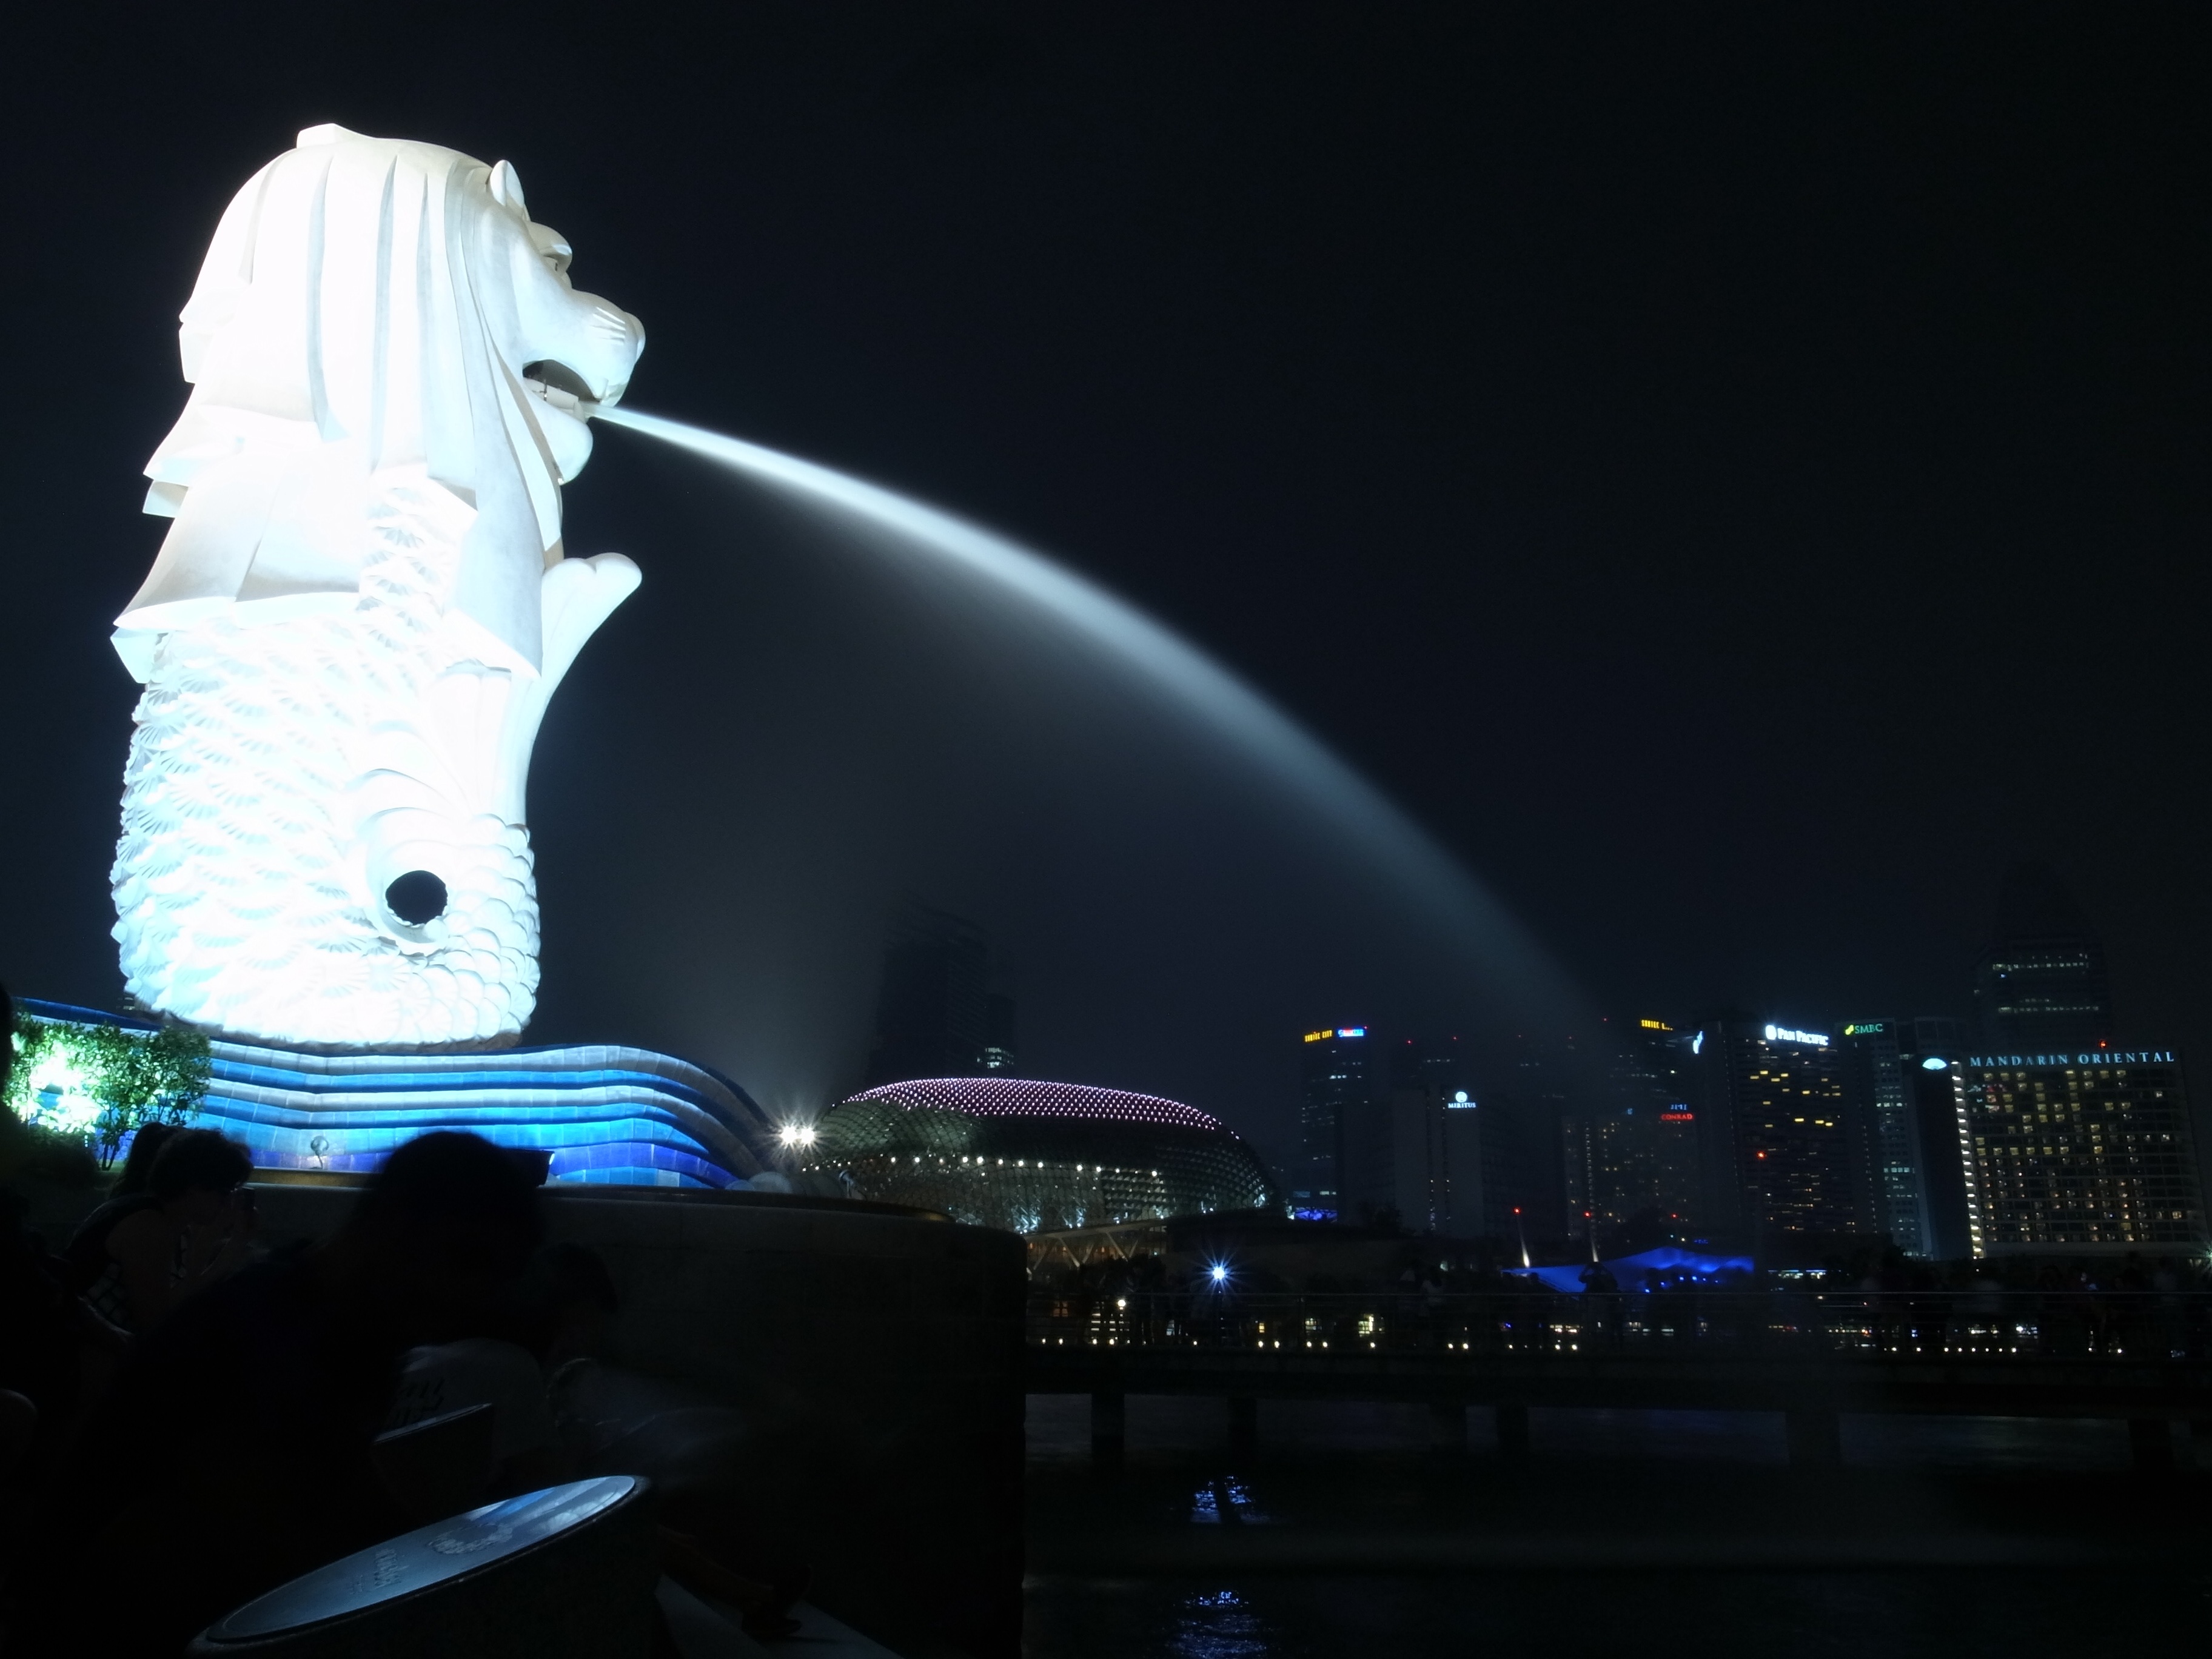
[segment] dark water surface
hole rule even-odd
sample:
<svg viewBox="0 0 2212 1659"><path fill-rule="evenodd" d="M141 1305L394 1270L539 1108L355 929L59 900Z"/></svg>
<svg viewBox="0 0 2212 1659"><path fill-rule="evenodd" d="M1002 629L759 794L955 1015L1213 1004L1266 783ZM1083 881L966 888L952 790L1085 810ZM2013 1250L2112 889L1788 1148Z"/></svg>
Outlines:
<svg viewBox="0 0 2212 1659"><path fill-rule="evenodd" d="M2132 1473L2124 1424L1979 1419L1846 1419L1844 1468L1820 1474L1788 1468L1779 1419L1735 1413L1534 1412L1530 1462L1516 1468L1497 1456L1486 1411L1471 1411L1467 1450L1435 1448L1421 1407L1262 1404L1257 1443L1232 1453L1220 1401L1131 1399L1127 1455L1117 1467L1091 1463L1086 1398L1039 1396L1030 1401L1030 1659L1333 1659L1335 1655L1928 1656L2135 1656L2212 1649L2212 1480L2185 1467L2159 1479Z"/></svg>

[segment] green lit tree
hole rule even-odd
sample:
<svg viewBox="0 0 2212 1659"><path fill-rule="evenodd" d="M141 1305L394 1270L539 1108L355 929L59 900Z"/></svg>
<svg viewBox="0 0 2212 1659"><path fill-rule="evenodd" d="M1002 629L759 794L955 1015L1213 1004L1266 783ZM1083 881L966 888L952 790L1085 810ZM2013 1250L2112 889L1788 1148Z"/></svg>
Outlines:
<svg viewBox="0 0 2212 1659"><path fill-rule="evenodd" d="M95 1152L103 1169L111 1164L125 1138L146 1123L185 1123L201 1109L211 1077L211 1048L204 1035L173 1023L149 1033L104 1025L81 1025L42 1020L19 1012L14 1040L17 1055L5 1103L10 1113L35 1129L79 1139Z"/></svg>

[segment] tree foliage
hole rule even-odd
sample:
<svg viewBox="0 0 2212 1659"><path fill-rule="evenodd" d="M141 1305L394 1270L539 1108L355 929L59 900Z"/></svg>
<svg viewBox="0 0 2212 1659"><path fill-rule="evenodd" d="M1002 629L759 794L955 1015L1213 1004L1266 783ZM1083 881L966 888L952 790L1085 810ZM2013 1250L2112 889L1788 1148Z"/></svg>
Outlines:
<svg viewBox="0 0 2212 1659"><path fill-rule="evenodd" d="M170 1023L152 1032L50 1021L19 1012L13 1038L17 1054L5 1103L15 1116L38 1130L76 1138L95 1151L103 1167L111 1163L126 1135L149 1123L183 1123L200 1110L212 1075L209 1039L188 1027Z"/></svg>

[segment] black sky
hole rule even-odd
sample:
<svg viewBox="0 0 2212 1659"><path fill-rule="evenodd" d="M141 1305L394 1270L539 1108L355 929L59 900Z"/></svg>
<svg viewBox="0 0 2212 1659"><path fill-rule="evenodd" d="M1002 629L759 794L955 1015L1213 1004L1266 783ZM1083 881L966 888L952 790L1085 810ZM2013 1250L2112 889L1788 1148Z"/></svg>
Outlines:
<svg viewBox="0 0 2212 1659"><path fill-rule="evenodd" d="M2005 866L2051 860L2107 934L2124 1035L2207 1048L2212 890L2205 859L2208 260L2212 151L2203 13L2159 7L1064 7L805 4L675 9L361 6L48 16L16 38L6 120L15 240L6 498L13 521L0 646L11 740L0 976L30 994L114 1004L105 877L132 690L103 641L159 540L137 471L180 405L174 317L229 194L301 126L325 120L515 161L537 210L576 244L578 280L647 320L635 403L846 466L1014 532L1157 614L1278 699L1405 806L1515 911L1601 1005L1694 1016L1727 1001L1811 1021L1959 1010ZM549 908L545 1017L532 1035L695 1042L710 1010L656 1024L651 917L672 895L611 808L610 769L641 752L639 790L732 737L680 699L651 700L656 643L714 595L738 620L684 638L703 677L718 647L758 666L758 708L811 661L810 708L855 676L818 669L822 653L875 647L806 620L841 590L794 556L718 589L668 550L728 514L765 547L789 529L682 464L611 434L569 498L577 532L639 555L648 589L594 644L543 739L532 807ZM1428 1024L1455 1016L1316 933L1182 901L1143 940L1115 937L1105 878L1097 902L986 917L1018 947L1030 1066L1176 1091L1267 1129L1290 1034L1316 1018ZM820 817L895 842L900 814L876 786L928 772L878 720L867 758L840 769L835 711L798 743L750 733L750 775L837 772ZM732 902L830 955L866 957L873 889L816 918L804 885ZM1238 1000L1234 951L1190 939L1243 929L1270 958L1267 994ZM654 811L746 819L709 781L655 797Z"/></svg>

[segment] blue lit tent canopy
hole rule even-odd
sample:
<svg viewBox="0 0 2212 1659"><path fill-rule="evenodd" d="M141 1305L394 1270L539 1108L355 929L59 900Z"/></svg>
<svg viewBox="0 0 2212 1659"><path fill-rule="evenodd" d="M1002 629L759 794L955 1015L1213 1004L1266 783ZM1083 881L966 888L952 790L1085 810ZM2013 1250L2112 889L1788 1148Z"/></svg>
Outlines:
<svg viewBox="0 0 2212 1659"><path fill-rule="evenodd" d="M707 1067L643 1049L611 1044L435 1054L310 1053L220 1041L211 1043L213 1080L195 1125L216 1129L246 1146L258 1168L340 1171L373 1170L396 1146L433 1129L466 1130L506 1146L545 1151L551 1156L548 1179L557 1182L731 1188L763 1170L769 1126L760 1109L733 1081ZM152 1030L149 1023L65 1005L19 1000L21 1012L44 1022Z"/></svg>
<svg viewBox="0 0 2212 1659"><path fill-rule="evenodd" d="M1717 1285L1729 1273L1750 1273L1755 1266L1751 1257L1719 1255L1663 1246L1633 1255L1607 1260L1603 1264L1622 1290L1646 1289L1648 1274L1656 1271L1669 1280ZM1509 1276L1536 1279L1551 1290L1570 1293L1583 1291L1589 1264L1576 1264L1507 1270Z"/></svg>

